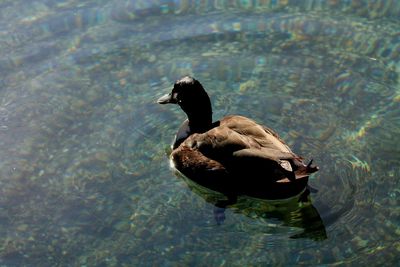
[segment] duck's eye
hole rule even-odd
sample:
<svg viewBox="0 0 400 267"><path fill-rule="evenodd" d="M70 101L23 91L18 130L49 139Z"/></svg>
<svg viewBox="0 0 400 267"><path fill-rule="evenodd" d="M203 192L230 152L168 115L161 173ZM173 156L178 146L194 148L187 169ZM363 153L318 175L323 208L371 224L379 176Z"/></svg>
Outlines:
<svg viewBox="0 0 400 267"><path fill-rule="evenodd" d="M178 93L176 92L172 94L172 99L174 99L179 103L183 102L182 101L180 98L179 100Z"/></svg>

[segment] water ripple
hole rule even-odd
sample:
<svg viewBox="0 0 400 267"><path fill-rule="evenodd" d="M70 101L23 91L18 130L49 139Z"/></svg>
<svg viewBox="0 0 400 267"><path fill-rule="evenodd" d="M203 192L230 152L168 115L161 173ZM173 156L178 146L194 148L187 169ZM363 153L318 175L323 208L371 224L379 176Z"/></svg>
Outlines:
<svg viewBox="0 0 400 267"><path fill-rule="evenodd" d="M1 1L0 16L4 19L0 26L0 69L2 73L0 93L0 183L1 257L5 265L143 265L193 265L200 263L207 265L295 265L377 263L398 262L399 236L398 217L399 175L398 142L400 107L399 80L400 40L398 32L399 4L394 1L201 1L91 1L45 1ZM155 104L156 97L169 90L175 79L187 74L193 75L201 81L212 97L215 119L228 114L246 115L277 130L297 153L314 159L321 170L310 178L310 185L318 190L303 205L292 199L283 203L242 197L239 202L226 210L226 220L223 225L216 225L212 213L213 205L220 196L199 188L174 175L168 167L167 148L184 115L176 108L165 109Z"/></svg>

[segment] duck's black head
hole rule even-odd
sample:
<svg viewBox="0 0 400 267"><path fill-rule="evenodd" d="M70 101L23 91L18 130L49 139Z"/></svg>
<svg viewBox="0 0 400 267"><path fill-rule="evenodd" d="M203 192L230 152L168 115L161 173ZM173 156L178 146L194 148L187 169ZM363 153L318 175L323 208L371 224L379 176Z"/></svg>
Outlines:
<svg viewBox="0 0 400 267"><path fill-rule="evenodd" d="M210 99L208 95L199 81L189 76L186 76L175 82L172 92L160 98L156 101L160 104L178 104L187 115L189 120L189 124L192 133L197 132L197 133L204 132L210 129L212 124L212 111Z"/></svg>

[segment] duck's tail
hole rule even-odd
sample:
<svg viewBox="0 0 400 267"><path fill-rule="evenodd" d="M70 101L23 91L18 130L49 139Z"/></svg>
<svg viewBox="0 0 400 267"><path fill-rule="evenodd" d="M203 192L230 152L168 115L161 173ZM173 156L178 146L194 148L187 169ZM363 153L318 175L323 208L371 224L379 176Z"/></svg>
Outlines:
<svg viewBox="0 0 400 267"><path fill-rule="evenodd" d="M313 159L312 158L306 166L306 169L309 174L310 172L310 174L315 172L319 170L319 167L315 165L311 164L313 163Z"/></svg>
<svg viewBox="0 0 400 267"><path fill-rule="evenodd" d="M311 159L309 163L306 166L303 162L300 166L299 165L296 171L295 169L295 176L298 180L298 178L306 177L313 173L318 171L319 169L319 167L315 165L311 164L313 163L313 159Z"/></svg>

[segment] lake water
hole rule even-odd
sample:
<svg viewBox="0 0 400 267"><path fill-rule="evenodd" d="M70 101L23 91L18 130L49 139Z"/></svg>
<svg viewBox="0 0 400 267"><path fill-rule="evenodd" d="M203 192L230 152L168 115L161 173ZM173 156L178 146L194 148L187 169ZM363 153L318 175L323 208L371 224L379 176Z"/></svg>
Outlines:
<svg viewBox="0 0 400 267"><path fill-rule="evenodd" d="M322 1L318 0L215 1L173 0L104 1L2 0L0 7L0 266L235 266L298 265L392 266L400 261L400 84L400 2L379 0ZM213 201L217 196L177 175L170 169L168 159L169 145L185 115L178 107L157 105L156 99L170 90L175 80L186 74L192 75L202 82L212 99L215 120L229 114L245 115L278 131L296 153L312 159L321 169L310 178L310 184L319 191L310 195L307 202L258 200L244 197L225 211L226 220L219 226L213 218Z"/></svg>

